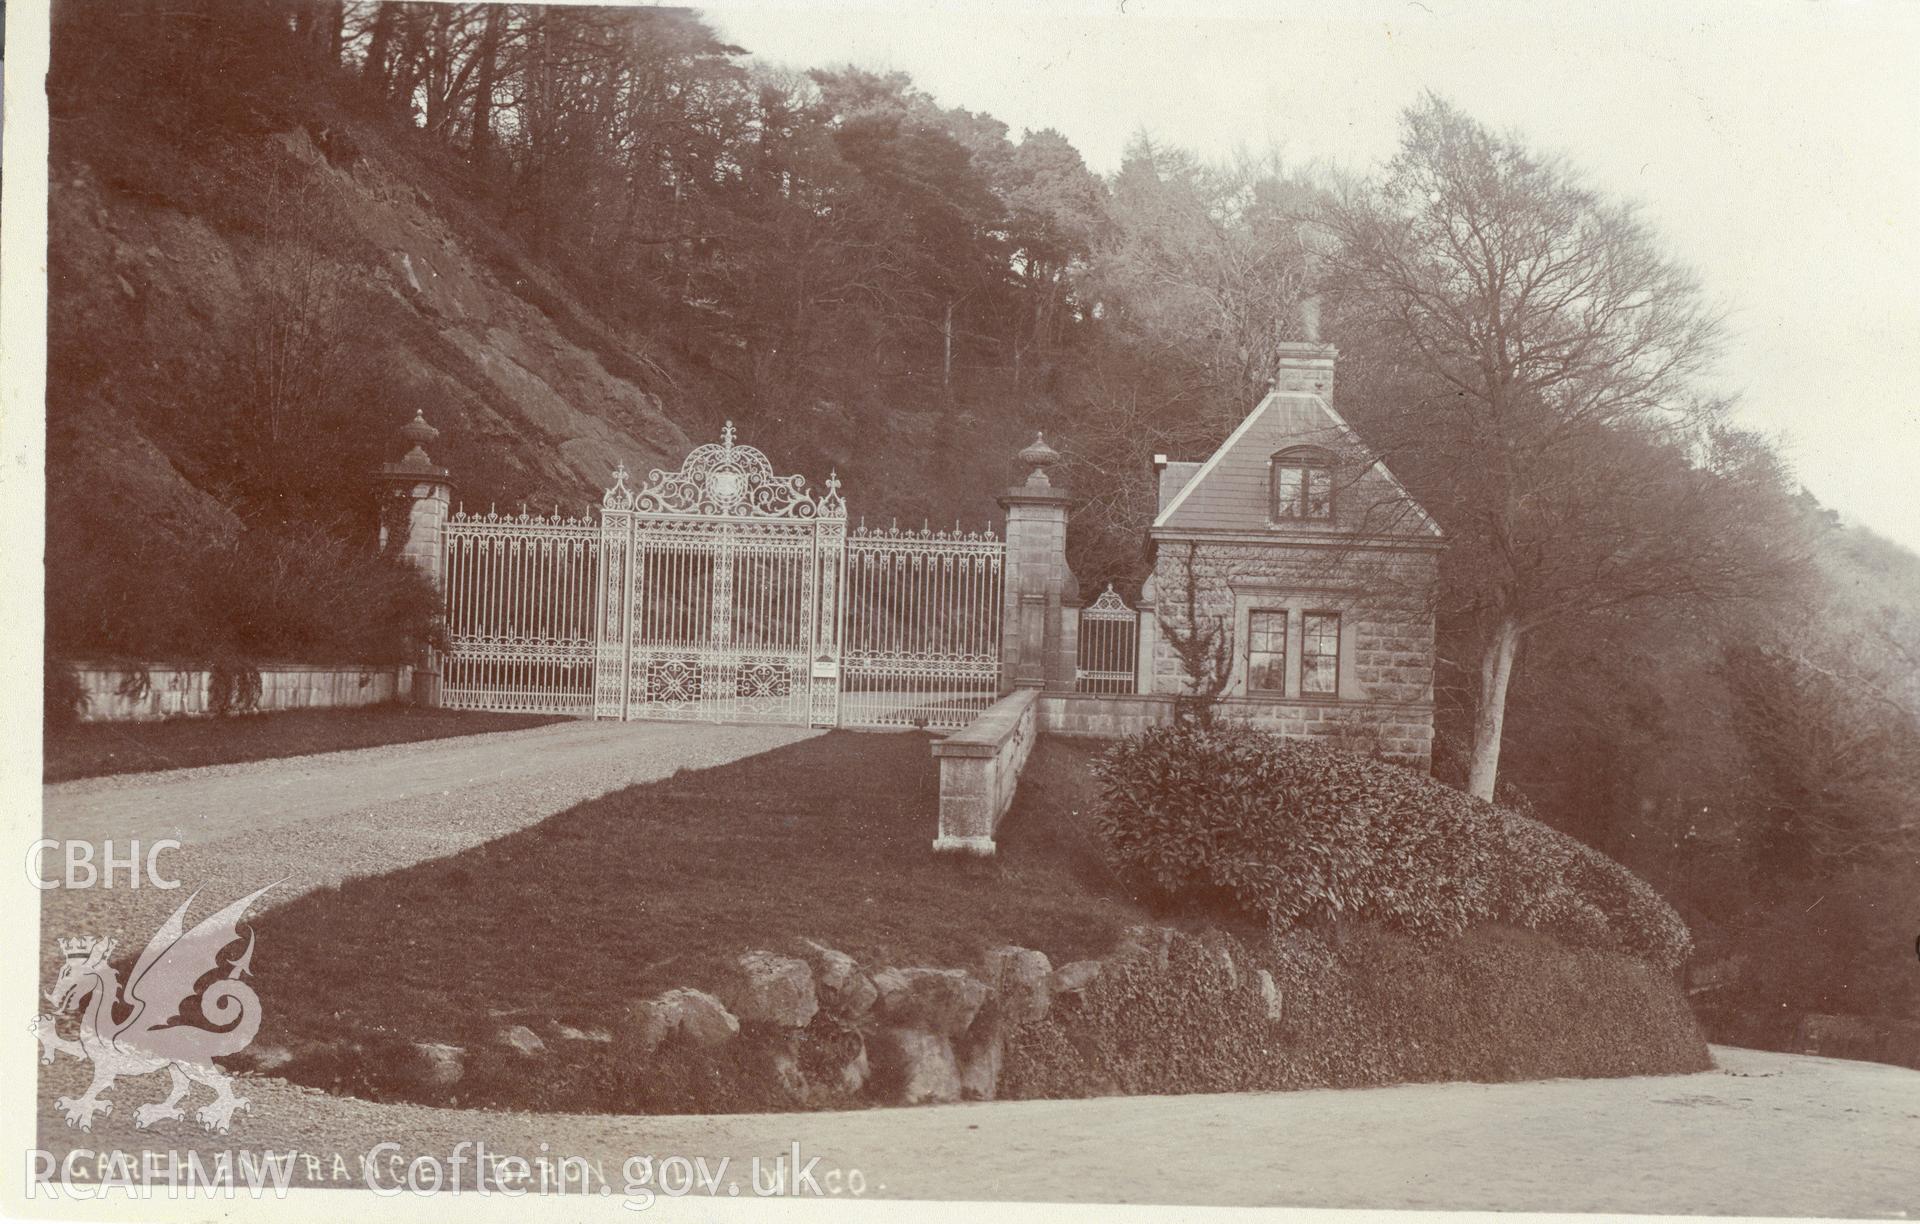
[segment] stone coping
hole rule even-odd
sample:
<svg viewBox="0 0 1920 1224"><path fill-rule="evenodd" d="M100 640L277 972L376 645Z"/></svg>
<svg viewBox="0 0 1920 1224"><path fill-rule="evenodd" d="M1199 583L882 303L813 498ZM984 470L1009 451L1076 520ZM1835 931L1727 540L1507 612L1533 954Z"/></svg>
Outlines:
<svg viewBox="0 0 1920 1224"><path fill-rule="evenodd" d="M1022 688L1009 693L984 711L964 728L930 745L934 757L995 757L1019 727L1022 714L1042 696L1040 689Z"/></svg>
<svg viewBox="0 0 1920 1224"><path fill-rule="evenodd" d="M1216 705L1227 708L1254 707L1286 707L1331 710L1383 710L1424 712L1433 710L1433 702L1424 700L1408 701L1322 697L1233 696L1218 698ZM1110 704L1141 703L1172 706L1181 695L1164 693L1113 693L1046 691L1039 695L1048 700L1060 700L1081 703L1106 703Z"/></svg>
<svg viewBox="0 0 1920 1224"><path fill-rule="evenodd" d="M257 661L251 665L262 674L277 673L316 673L375 674L394 672L415 667L411 663L311 663ZM74 660L68 662L75 671L96 672L130 672L143 668L151 672L206 672L210 667L204 662L122 662Z"/></svg>

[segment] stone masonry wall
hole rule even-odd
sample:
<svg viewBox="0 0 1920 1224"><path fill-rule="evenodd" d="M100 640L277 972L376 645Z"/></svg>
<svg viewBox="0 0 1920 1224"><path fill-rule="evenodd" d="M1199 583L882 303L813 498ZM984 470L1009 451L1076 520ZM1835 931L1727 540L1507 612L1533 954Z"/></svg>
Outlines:
<svg viewBox="0 0 1920 1224"><path fill-rule="evenodd" d="M1429 549L1329 548L1274 542L1195 541L1192 565L1199 616L1227 618L1234 633L1234 676L1226 691L1236 714L1286 734L1325 739L1420 768L1430 765L1432 740L1433 624L1428 602L1438 555ZM1289 610L1288 695L1271 698L1248 691L1246 668L1248 613L1257 609ZM1338 696L1300 696L1298 687L1299 617L1307 609L1342 614ZM1155 613L1163 621L1184 625L1188 540L1161 539L1153 578ZM1159 695L1187 691L1189 678L1166 636L1157 632L1152 647L1152 689Z"/></svg>
<svg viewBox="0 0 1920 1224"><path fill-rule="evenodd" d="M85 721L149 720L209 714L209 673L203 669L173 668L157 665L146 668L146 685L128 682L139 672L117 665L78 664L75 668L87 700L80 717ZM287 664L262 666L258 711L361 706L406 699L412 694L413 668L407 666L345 667Z"/></svg>
<svg viewBox="0 0 1920 1224"><path fill-rule="evenodd" d="M1037 689L1019 689L1005 696L963 729L931 745L940 775L939 823L934 848L985 854L994 852L993 834L1010 805L1037 732Z"/></svg>

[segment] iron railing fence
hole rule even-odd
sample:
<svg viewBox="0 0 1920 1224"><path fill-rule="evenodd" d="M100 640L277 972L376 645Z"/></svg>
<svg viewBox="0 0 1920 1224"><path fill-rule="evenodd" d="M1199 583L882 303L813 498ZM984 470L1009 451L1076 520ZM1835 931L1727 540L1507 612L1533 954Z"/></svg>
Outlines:
<svg viewBox="0 0 1920 1224"><path fill-rule="evenodd" d="M847 535L841 643L841 722L852 725L957 728L967 724L999 696L1002 583L1006 544L989 529L981 532L881 529L861 525Z"/></svg>
<svg viewBox="0 0 1920 1224"><path fill-rule="evenodd" d="M591 520L531 515L503 516L491 510L483 516L456 512L445 525L445 562L447 651L442 663L441 703L449 708L582 715L592 714L595 636L594 613L599 581L599 525Z"/></svg>

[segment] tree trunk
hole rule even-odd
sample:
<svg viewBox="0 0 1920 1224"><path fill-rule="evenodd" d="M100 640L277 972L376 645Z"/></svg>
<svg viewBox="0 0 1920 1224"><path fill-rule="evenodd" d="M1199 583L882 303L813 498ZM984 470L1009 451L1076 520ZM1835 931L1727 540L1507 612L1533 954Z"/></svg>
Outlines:
<svg viewBox="0 0 1920 1224"><path fill-rule="evenodd" d="M344 0L326 0L322 7L318 49L323 59L331 66L338 66L343 49L344 35L345 9Z"/></svg>
<svg viewBox="0 0 1920 1224"><path fill-rule="evenodd" d="M473 103L473 127L471 145L471 156L474 164L484 172L488 158L491 137L493 93L496 85L498 52L505 9L503 5L492 5L488 10L479 52L478 76Z"/></svg>
<svg viewBox="0 0 1920 1224"><path fill-rule="evenodd" d="M392 5L383 3L377 10L371 32L365 61L362 69L364 77L385 89L386 60L392 25Z"/></svg>
<svg viewBox="0 0 1920 1224"><path fill-rule="evenodd" d="M950 300L946 305L943 329L944 352L943 357L943 394L950 399L952 393L951 382L953 335L953 314L955 303Z"/></svg>
<svg viewBox="0 0 1920 1224"><path fill-rule="evenodd" d="M1476 711L1468 790L1473 796L1491 801L1495 791L1502 735L1506 695L1521 632L1517 621L1510 615L1499 620L1482 657L1480 695Z"/></svg>

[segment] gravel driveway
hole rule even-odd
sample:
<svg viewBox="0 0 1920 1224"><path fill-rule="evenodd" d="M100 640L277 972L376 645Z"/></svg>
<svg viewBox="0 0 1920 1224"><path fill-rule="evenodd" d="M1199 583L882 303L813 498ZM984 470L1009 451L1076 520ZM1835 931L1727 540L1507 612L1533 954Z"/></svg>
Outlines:
<svg viewBox="0 0 1920 1224"><path fill-rule="evenodd" d="M822 1191L891 1198L1741 1215L1906 1216L1916 1204L1911 1152L1920 1128L1920 1072L1871 1064L1715 1048L1719 1070L1694 1075L1491 1085L1465 1083L1290 1093L1013 1102L813 1114L657 1117L490 1113L338 1099L268 1078L243 1082L253 1106L224 1137L176 1122L138 1133L127 1119L133 1107L162 1093L160 1077L124 1082L113 1094L124 1102L88 1136L69 1130L43 1102L39 1133L56 1154L72 1149L167 1153L301 1153L288 1163L295 1183L366 1192L365 1155L381 1188L397 1187L414 1156L430 1156L449 1178L458 1144L479 1142L494 1156L578 1157L567 1186L617 1203L693 1179L692 1195L751 1196L757 1156L762 1186L773 1184L773 1159L798 1152ZM65 1059L44 1078L43 1095L83 1086L83 1067ZM472 1193L474 1148L468 1146L462 1184ZM647 1171L630 1158L651 1158L651 1185L629 1185Z"/></svg>
<svg viewBox="0 0 1920 1224"><path fill-rule="evenodd" d="M708 768L799 741L819 732L796 727L585 721L527 729L265 761L89 779L44 787L44 837L113 843L121 855L129 842L176 838L184 845L158 857L159 871L182 882L182 889L126 888L124 871L113 889L43 892L41 947L51 948L55 937L81 934L116 935L125 943L146 938L193 889L203 891L194 917L284 876L263 903L275 906L318 886L445 856L520 829L579 802L685 769ZM58 854L46 855L42 874L58 875Z"/></svg>
<svg viewBox="0 0 1920 1224"><path fill-rule="evenodd" d="M132 1109L165 1094L162 1076L121 1081L107 1096L121 1104L88 1135L66 1128L52 1100L85 1088L87 1065L65 1057L40 1074L39 1134L57 1158L83 1147L82 1173L94 1174L99 1152L199 1154L244 1160L275 1152L298 1184L364 1190L368 1153L381 1186L394 1186L413 1155L435 1156L449 1172L459 1142L483 1142L495 1156L583 1157L588 1192L615 1202L693 1177L693 1193L753 1194L755 1156L763 1185L773 1182L773 1158L798 1151L824 1190L893 1198L1776 1215L1907 1215L1916 1205L1912 1144L1920 1129L1920 1071L1717 1048L1718 1070L1700 1075L1499 1085L1449 1084L1346 1091L1022 1102L790 1115L651 1117L493 1113L341 1099L266 1076L242 1080L252 1106L224 1136L179 1121L136 1132ZM452 853L525 826L574 803L626 786L780 747L813 733L793 728L581 723L284 760L68 783L45 788L48 837L182 838L161 866L204 895L195 914L282 876L273 904L325 883ZM80 932L143 940L185 895L182 891L118 889L43 893L43 941ZM648 1185L630 1185L643 1170L628 1158L653 1157ZM472 1148L465 1149L465 1185L472 1188Z"/></svg>

